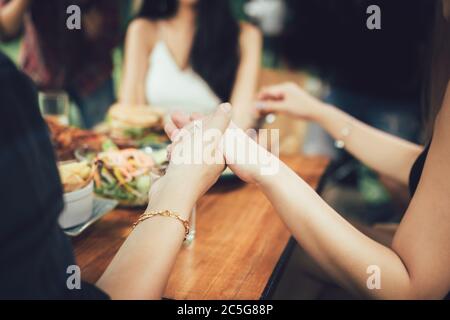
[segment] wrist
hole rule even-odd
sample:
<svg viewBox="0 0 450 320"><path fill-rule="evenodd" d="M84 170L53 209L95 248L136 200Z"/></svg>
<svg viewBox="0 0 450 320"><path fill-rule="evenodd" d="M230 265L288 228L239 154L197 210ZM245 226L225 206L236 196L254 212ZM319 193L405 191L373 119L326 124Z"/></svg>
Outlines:
<svg viewBox="0 0 450 320"><path fill-rule="evenodd" d="M268 176L263 176L258 182L258 186L261 190L269 199L275 194L283 194L285 195L290 193L294 190L291 188L295 185L295 181L300 181L302 185L307 185L302 178L294 171L288 166L283 162L280 161L281 164L278 172L276 175Z"/></svg>
<svg viewBox="0 0 450 320"><path fill-rule="evenodd" d="M282 190L284 186L284 184L286 180L286 174L285 169L280 168L280 172L275 176L265 176L260 179L257 184L258 187L265 196L269 199L270 199L270 195L274 192L278 190Z"/></svg>
<svg viewBox="0 0 450 320"><path fill-rule="evenodd" d="M281 180L285 177L286 173L286 170L287 166L280 160L274 156L278 162L277 164L276 171L272 172L269 173L271 174L265 174L261 172L261 168L259 169L259 173L253 177L256 184L260 189L264 191L264 190L272 188L276 186L277 182Z"/></svg>
<svg viewBox="0 0 450 320"><path fill-rule="evenodd" d="M152 187L149 194L149 203L147 209L152 211L165 210L169 210L175 212L180 215L181 218L188 220L191 212L195 204L197 199L194 193L189 191L183 184L169 173L158 180Z"/></svg>
<svg viewBox="0 0 450 320"><path fill-rule="evenodd" d="M319 124L322 124L326 119L328 117L332 114L335 109L335 107L331 105L321 101L318 101L317 105L313 109L313 111L311 115L311 120Z"/></svg>

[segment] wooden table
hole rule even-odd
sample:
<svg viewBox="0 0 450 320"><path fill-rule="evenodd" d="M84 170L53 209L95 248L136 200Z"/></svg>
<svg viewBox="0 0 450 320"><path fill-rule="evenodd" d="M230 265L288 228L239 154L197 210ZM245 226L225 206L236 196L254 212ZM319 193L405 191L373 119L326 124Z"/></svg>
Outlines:
<svg viewBox="0 0 450 320"><path fill-rule="evenodd" d="M165 293L165 298L176 299L257 299L264 298L263 294L276 276L274 270L280 271L283 263L280 259L290 239L290 233L264 196L255 185L247 185L235 180L219 183L197 203L197 232L195 241L190 246L183 246L175 265ZM99 278L131 230L131 225L142 211L136 211L119 209L110 213L79 237L73 239L76 257L82 272L82 279L93 283ZM320 179L328 163L325 158L313 157L290 156L281 158L313 187L317 187Z"/></svg>

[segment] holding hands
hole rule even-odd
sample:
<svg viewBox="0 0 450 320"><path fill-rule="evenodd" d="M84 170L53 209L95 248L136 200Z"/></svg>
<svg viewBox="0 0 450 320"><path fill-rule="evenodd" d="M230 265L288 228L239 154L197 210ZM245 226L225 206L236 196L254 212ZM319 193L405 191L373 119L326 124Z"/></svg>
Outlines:
<svg viewBox="0 0 450 320"><path fill-rule="evenodd" d="M213 114L205 117L195 114L188 116L182 113L174 113L172 116L172 121L165 125L165 130L172 142L168 149L170 160L166 175L180 177L192 187L194 195L198 198L210 188L216 181L225 168L225 160L220 146L223 135L230 123L231 119L231 105L227 104L222 104L217 108ZM199 131L211 133L209 137L205 138L198 136Z"/></svg>
<svg viewBox="0 0 450 320"><path fill-rule="evenodd" d="M192 188L192 195L196 200L202 195L216 182L226 165L242 180L250 183L263 184L269 181L272 176L278 174L282 162L264 147L260 145L246 133L235 125L231 120L231 104L221 104L213 114L205 117L197 114L189 116L179 112L173 114L169 123L165 126L165 130L172 142L168 149L168 156L170 162L167 172L168 177L175 176L189 183ZM328 108L325 104L302 89L294 83L286 83L263 88L257 96L258 101L257 108L261 114L275 112L284 113L304 120L319 121L321 114ZM216 132L211 132L212 128Z"/></svg>
<svg viewBox="0 0 450 320"><path fill-rule="evenodd" d="M230 120L231 104L221 104L213 115L205 117L198 115L187 116L181 113L173 113L171 122L164 127L173 144L168 149L170 161L167 173L170 175L174 173L182 177L189 177L193 184L199 186L199 190L194 193L199 196L205 192L216 182L226 165L241 179L250 183L261 183L265 175L276 173L280 163L279 159L260 145ZM196 134L196 129L202 129L201 135ZM180 160L192 160L190 163ZM216 134L210 129L217 129ZM202 145L202 149L196 147ZM195 159L200 152L199 158Z"/></svg>

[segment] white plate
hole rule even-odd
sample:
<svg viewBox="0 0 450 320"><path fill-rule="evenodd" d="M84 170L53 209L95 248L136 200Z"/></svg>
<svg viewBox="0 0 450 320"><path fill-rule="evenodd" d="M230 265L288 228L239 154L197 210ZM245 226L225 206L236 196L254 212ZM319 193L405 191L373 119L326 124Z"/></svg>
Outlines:
<svg viewBox="0 0 450 320"><path fill-rule="evenodd" d="M68 193L64 193L64 209L58 218L59 225L63 228L71 228L86 222L89 218L93 209L94 194L93 191L93 180L88 185L81 189Z"/></svg>
<svg viewBox="0 0 450 320"><path fill-rule="evenodd" d="M63 230L68 236L75 237L79 235L89 227L105 215L114 209L118 205L118 201L114 200L97 197L94 197L92 213L91 217L85 222L77 226Z"/></svg>

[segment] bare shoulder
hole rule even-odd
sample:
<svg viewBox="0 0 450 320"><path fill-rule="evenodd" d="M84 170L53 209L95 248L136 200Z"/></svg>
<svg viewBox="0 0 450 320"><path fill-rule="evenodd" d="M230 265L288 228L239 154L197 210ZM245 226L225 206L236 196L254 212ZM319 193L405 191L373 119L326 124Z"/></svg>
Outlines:
<svg viewBox="0 0 450 320"><path fill-rule="evenodd" d="M157 23L148 19L144 18L137 18L133 20L132 20L129 25L128 27L128 31L133 33L137 33L141 35L148 33L156 32L157 24Z"/></svg>
<svg viewBox="0 0 450 320"><path fill-rule="evenodd" d="M262 34L259 28L252 24L247 22L241 22L240 25L240 36L241 40L247 41L251 40L256 41L261 41L262 37Z"/></svg>
<svg viewBox="0 0 450 320"><path fill-rule="evenodd" d="M155 41L157 33L157 23L148 19L142 18L135 18L129 25L127 31L127 37L138 39L143 44L151 46L154 41Z"/></svg>

